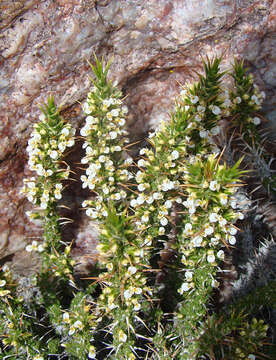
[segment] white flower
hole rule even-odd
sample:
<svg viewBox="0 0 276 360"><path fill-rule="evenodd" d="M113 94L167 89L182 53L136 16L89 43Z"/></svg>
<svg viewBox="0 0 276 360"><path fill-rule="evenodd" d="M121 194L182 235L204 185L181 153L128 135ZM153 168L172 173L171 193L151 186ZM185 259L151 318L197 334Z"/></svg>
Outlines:
<svg viewBox="0 0 276 360"><path fill-rule="evenodd" d="M193 273L189 271L186 271L185 273L185 277L187 281L192 281L193 275Z"/></svg>
<svg viewBox="0 0 276 360"><path fill-rule="evenodd" d="M192 225L190 223L186 223L185 226L185 230L184 228L183 234L186 236L192 234Z"/></svg>
<svg viewBox="0 0 276 360"><path fill-rule="evenodd" d="M111 113L113 117L118 117L119 115L119 109L115 109L111 110L110 114Z"/></svg>
<svg viewBox="0 0 276 360"><path fill-rule="evenodd" d="M134 305L134 309L135 311L139 311L141 309L141 305L137 302L135 302Z"/></svg>
<svg viewBox="0 0 276 360"><path fill-rule="evenodd" d="M174 160L178 159L179 157L179 152L177 150L173 150L175 151L172 151L171 155L171 159Z"/></svg>
<svg viewBox="0 0 276 360"><path fill-rule="evenodd" d="M142 183L138 185L138 190L141 192L145 190L146 188L145 184L143 183Z"/></svg>
<svg viewBox="0 0 276 360"><path fill-rule="evenodd" d="M248 360L255 360L256 358L254 354L249 354L248 356Z"/></svg>
<svg viewBox="0 0 276 360"><path fill-rule="evenodd" d="M165 233L165 228L163 227L159 227L159 230L158 231L159 235L164 235Z"/></svg>
<svg viewBox="0 0 276 360"><path fill-rule="evenodd" d="M238 104L242 102L240 101L242 101L240 97L238 97L234 99L234 102Z"/></svg>
<svg viewBox="0 0 276 360"><path fill-rule="evenodd" d="M146 200L146 201L148 204L152 204L154 201L154 200L153 196L148 196Z"/></svg>
<svg viewBox="0 0 276 360"><path fill-rule="evenodd" d="M225 219L221 216L219 218L219 223L222 227L226 225L227 224L227 220Z"/></svg>
<svg viewBox="0 0 276 360"><path fill-rule="evenodd" d="M219 190L220 189L220 185L216 182L218 181L211 181L209 187L210 190L215 191Z"/></svg>
<svg viewBox="0 0 276 360"><path fill-rule="evenodd" d="M234 235L238 234L237 233L237 229L234 227L230 227L229 232L229 234Z"/></svg>
<svg viewBox="0 0 276 360"><path fill-rule="evenodd" d="M209 107L214 115L219 115L221 112L221 110L218 106L214 105L210 105Z"/></svg>
<svg viewBox="0 0 276 360"><path fill-rule="evenodd" d="M168 223L168 222L167 218L163 217L162 219L161 217L160 223L162 226L166 226Z"/></svg>
<svg viewBox="0 0 276 360"><path fill-rule="evenodd" d="M214 228L208 224L205 226L205 233L204 231L205 236L211 235L214 231Z"/></svg>
<svg viewBox="0 0 276 360"><path fill-rule="evenodd" d="M100 163L104 163L106 161L106 157L104 155L100 155L98 160L99 160Z"/></svg>
<svg viewBox="0 0 276 360"><path fill-rule="evenodd" d="M109 134L111 139L116 139L118 134L117 133L116 131L111 131Z"/></svg>
<svg viewBox="0 0 276 360"><path fill-rule="evenodd" d="M37 251L39 252L43 252L45 248L45 244L41 244L39 245L38 246Z"/></svg>
<svg viewBox="0 0 276 360"><path fill-rule="evenodd" d="M147 223L149 220L149 216L147 213L143 215L141 219L141 220L143 223Z"/></svg>
<svg viewBox="0 0 276 360"><path fill-rule="evenodd" d="M120 193L116 193L112 195L112 198L116 200L120 200L121 198L121 194Z"/></svg>
<svg viewBox="0 0 276 360"><path fill-rule="evenodd" d="M118 124L121 126L124 126L126 122L127 121L123 118L121 118L118 120Z"/></svg>
<svg viewBox="0 0 276 360"><path fill-rule="evenodd" d="M137 198L136 201L138 205L142 205L145 201L145 197L144 194L140 194Z"/></svg>
<svg viewBox="0 0 276 360"><path fill-rule="evenodd" d="M219 250L217 253L217 257L221 260L224 260L224 251L223 250Z"/></svg>
<svg viewBox="0 0 276 360"><path fill-rule="evenodd" d="M224 101L223 105L225 108L229 108L232 104L231 100L228 98L227 97Z"/></svg>
<svg viewBox="0 0 276 360"><path fill-rule="evenodd" d="M28 252L37 251L38 249L38 245L37 241L34 240L31 245L27 245L26 247L26 251Z"/></svg>
<svg viewBox="0 0 276 360"><path fill-rule="evenodd" d="M7 264L5 264L4 266L3 264L2 271L5 272L9 272L9 268Z"/></svg>
<svg viewBox="0 0 276 360"><path fill-rule="evenodd" d="M162 197L163 197L161 193L157 192L156 192L154 193L153 194L153 199L156 200L162 199Z"/></svg>
<svg viewBox="0 0 276 360"><path fill-rule="evenodd" d="M130 206L132 207L136 207L138 205L136 199L132 199L130 202Z"/></svg>
<svg viewBox="0 0 276 360"><path fill-rule="evenodd" d="M180 93L180 96L185 97L187 93L187 90L186 89L182 89Z"/></svg>
<svg viewBox="0 0 276 360"><path fill-rule="evenodd" d="M108 263L107 265L106 263L106 267L108 271L112 271L113 269L113 263Z"/></svg>
<svg viewBox="0 0 276 360"><path fill-rule="evenodd" d="M40 205L41 209L45 210L46 208L47 210L47 205L48 207L47 202L48 201L42 201L42 199Z"/></svg>
<svg viewBox="0 0 276 360"><path fill-rule="evenodd" d="M53 171L51 169L47 169L49 170L46 170L45 175L47 177L53 175Z"/></svg>
<svg viewBox="0 0 276 360"><path fill-rule="evenodd" d="M63 321L67 323L67 322L71 321L69 319L69 313L67 312L66 311L63 315Z"/></svg>
<svg viewBox="0 0 276 360"><path fill-rule="evenodd" d="M136 273L137 271L136 267L133 266L129 266L128 268L127 275L130 276Z"/></svg>
<svg viewBox="0 0 276 360"><path fill-rule="evenodd" d="M213 288L217 288L219 286L219 282L218 281L213 279L211 285Z"/></svg>
<svg viewBox="0 0 276 360"><path fill-rule="evenodd" d="M66 127L62 129L61 134L67 136L71 133L70 132L68 128Z"/></svg>
<svg viewBox="0 0 276 360"><path fill-rule="evenodd" d="M252 120L255 125L257 126L261 123L261 119L258 117L254 117Z"/></svg>
<svg viewBox="0 0 276 360"><path fill-rule="evenodd" d="M162 192L163 190L164 192L170 190L174 188L174 182L169 180L170 179L165 179L161 185Z"/></svg>
<svg viewBox="0 0 276 360"><path fill-rule="evenodd" d="M200 247L202 243L202 239L203 240L201 236L195 236L197 237L193 238L192 242L194 245L194 247Z"/></svg>
<svg viewBox="0 0 276 360"><path fill-rule="evenodd" d="M43 113L42 112L39 116L39 120L42 121L44 121L46 118L45 114Z"/></svg>
<svg viewBox="0 0 276 360"><path fill-rule="evenodd" d="M168 209L172 207L172 201L171 200L167 200L164 204L164 206Z"/></svg>
<svg viewBox="0 0 276 360"><path fill-rule="evenodd" d="M87 116L86 119L86 125L91 125L95 123L96 121L94 120L96 120L93 116L89 115L91 116Z"/></svg>
<svg viewBox="0 0 276 360"><path fill-rule="evenodd" d="M256 105L261 105L261 103L259 99L256 95L253 95L251 98L252 101L255 102Z"/></svg>
<svg viewBox="0 0 276 360"><path fill-rule="evenodd" d="M62 184L56 184L55 186L54 195L56 199L61 199L62 197L61 192L62 188Z"/></svg>
<svg viewBox="0 0 276 360"><path fill-rule="evenodd" d="M217 222L219 219L219 217L217 213L211 213L209 216L209 221L212 223Z"/></svg>
<svg viewBox="0 0 276 360"><path fill-rule="evenodd" d="M228 200L228 196L225 194L223 193L219 195L220 201L220 202L222 205L226 205Z"/></svg>
<svg viewBox="0 0 276 360"><path fill-rule="evenodd" d="M210 240L211 244L215 246L219 244L219 238L217 237L212 237Z"/></svg>
<svg viewBox="0 0 276 360"><path fill-rule="evenodd" d="M183 292L185 292L189 291L190 287L189 283L185 282L181 285L180 289L178 289L178 291L182 296Z"/></svg>
<svg viewBox="0 0 276 360"><path fill-rule="evenodd" d="M92 209L90 208L89 207L86 211L86 215L94 219L96 219L98 217L98 213Z"/></svg>
<svg viewBox="0 0 276 360"><path fill-rule="evenodd" d="M125 290L124 292L124 296L126 300L130 299L134 293L133 289L130 288L130 289Z"/></svg>
<svg viewBox="0 0 276 360"><path fill-rule="evenodd" d="M197 107L197 111L200 112L204 112L205 110L205 106L199 105Z"/></svg>
<svg viewBox="0 0 276 360"><path fill-rule="evenodd" d="M71 325L68 333L70 336L74 334L76 329L75 328L73 325Z"/></svg>
<svg viewBox="0 0 276 360"><path fill-rule="evenodd" d="M95 347L91 345L89 348L89 352L88 357L91 359L96 359L96 351Z"/></svg>
<svg viewBox="0 0 276 360"><path fill-rule="evenodd" d="M243 213L239 212L236 214L238 215L238 219L243 220L245 217Z"/></svg>
<svg viewBox="0 0 276 360"><path fill-rule="evenodd" d="M80 131L80 135L86 137L84 136L88 136L90 132L90 129L88 127L84 126L85 127L82 127Z"/></svg>
<svg viewBox="0 0 276 360"><path fill-rule="evenodd" d="M118 334L118 338L120 342L126 342L127 340L127 335L121 330L119 330Z"/></svg>
<svg viewBox="0 0 276 360"><path fill-rule="evenodd" d="M49 154L51 158L55 160L56 159L57 159L59 154L58 153L57 151L53 150L52 152L51 150Z"/></svg>
<svg viewBox="0 0 276 360"><path fill-rule="evenodd" d="M4 287L6 283L6 280L0 280L0 287Z"/></svg>
<svg viewBox="0 0 276 360"><path fill-rule="evenodd" d="M195 104L199 101L199 97L197 96L191 96L191 98L190 99L193 104Z"/></svg>
<svg viewBox="0 0 276 360"><path fill-rule="evenodd" d="M144 159L140 159L137 164L139 167L145 167L146 165L146 161Z"/></svg>
<svg viewBox="0 0 276 360"><path fill-rule="evenodd" d="M215 258L214 254L211 253L211 255L210 253L207 257L207 261L210 263L214 263L215 262Z"/></svg>
<svg viewBox="0 0 276 360"><path fill-rule="evenodd" d="M74 327L79 329L79 330L83 329L83 325L81 321L77 320L78 321L75 321L73 325Z"/></svg>
<svg viewBox="0 0 276 360"><path fill-rule="evenodd" d="M236 241L236 240L235 236L232 236L232 235L228 237L228 241L230 245L235 245Z"/></svg>

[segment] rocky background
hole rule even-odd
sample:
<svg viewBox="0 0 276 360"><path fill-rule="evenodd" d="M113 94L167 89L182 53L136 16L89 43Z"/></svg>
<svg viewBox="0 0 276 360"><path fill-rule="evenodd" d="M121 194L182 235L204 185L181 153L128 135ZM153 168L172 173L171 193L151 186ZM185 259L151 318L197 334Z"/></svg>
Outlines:
<svg viewBox="0 0 276 360"><path fill-rule="evenodd" d="M87 60L93 61L93 53L108 59L113 58L110 74L124 94L129 108L128 125L132 141L142 140L149 129L154 127L163 119L168 119L168 114L179 91L180 84L193 79L193 70L201 71L201 56L224 55L223 66L228 69L234 57L243 58L253 74L256 82L267 95L263 109L267 121L266 125L272 138L276 128L276 96L276 1L270 0L69 0L0 0L0 125L1 129L0 158L0 256L2 263L11 259L19 272L27 273L35 261L24 252L25 245L40 234L39 224L29 223L24 212L30 208L30 203L19 194L23 178L29 175L27 167L26 144L33 125L38 119L38 105L44 102L49 95L55 95L56 102L63 105L63 116L76 127L80 127L84 116L80 104L85 98L90 86L89 76L91 72ZM79 205L89 194L74 184L66 190L65 202L72 208L63 214L74 219L74 223L65 232L65 238L77 239L74 255L80 262L80 271L85 271L83 267L95 261L96 229L88 224L84 214L79 209ZM78 176L81 172L78 163L82 155L80 143L68 157L68 161L74 168Z"/></svg>

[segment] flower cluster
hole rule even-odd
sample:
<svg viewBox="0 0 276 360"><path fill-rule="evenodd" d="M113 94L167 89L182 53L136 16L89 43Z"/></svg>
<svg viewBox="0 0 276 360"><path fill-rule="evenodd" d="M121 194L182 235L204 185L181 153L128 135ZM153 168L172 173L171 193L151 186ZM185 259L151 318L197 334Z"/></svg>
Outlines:
<svg viewBox="0 0 276 360"><path fill-rule="evenodd" d="M93 71L98 77L92 89L89 93L86 101L83 105L83 109L86 115L85 125L81 128L80 133L84 138L83 148L85 148L86 155L81 160L82 164L88 164L86 171L86 175L82 175L81 178L83 188L87 187L98 195L93 201L84 201L83 206L86 210L86 214L93 219L102 220L107 216L105 206L109 201L113 201L119 204L125 200L127 196L126 184L132 178L132 174L127 170L132 161L132 159L126 155L125 147L128 142L126 129L124 129L126 121L125 117L128 111L127 107L122 103L121 94L112 84L107 81L106 77L109 66L108 63L104 72L103 68L103 64L96 60L96 67L92 66Z"/></svg>
<svg viewBox="0 0 276 360"><path fill-rule="evenodd" d="M36 172L37 178L33 177L24 179L24 185L21 191L28 199L31 202L36 206L38 211L34 212L27 212L27 215L32 219L38 218L40 213L44 214L52 210L54 205L62 196L62 180L68 179L70 171L68 165L66 169L61 167L61 161L64 155L65 148L74 146L74 137L75 131L70 124L64 123L55 105L53 98L49 98L48 103L44 105L43 112L40 118L40 122L34 125L34 129L28 142L27 150L29 157L28 163L30 170Z"/></svg>

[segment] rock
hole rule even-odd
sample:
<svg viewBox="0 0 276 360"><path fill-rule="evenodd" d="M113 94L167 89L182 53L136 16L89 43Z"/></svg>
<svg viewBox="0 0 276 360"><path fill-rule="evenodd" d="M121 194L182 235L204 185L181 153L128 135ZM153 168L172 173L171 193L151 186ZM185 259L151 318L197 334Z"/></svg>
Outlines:
<svg viewBox="0 0 276 360"><path fill-rule="evenodd" d="M110 77L116 81L127 97L126 101L130 111L128 126L133 139L142 138L149 129L155 127L162 119L166 119L182 82L193 79L193 70L201 70L201 56L212 56L224 53L223 66L228 68L234 56L245 58L259 85L267 94L264 110L270 115L270 123L275 125L275 117L271 116L275 101L275 54L276 2L271 0L256 1L244 0L237 2L226 0L168 0L134 1L48 0L42 1L33 0L9 1L3 0L0 5L0 50L0 112L1 120L0 175L1 197L0 224L0 257L8 256L22 250L30 237L40 235L40 229L27 221L24 214L30 205L19 193L23 178L29 174L26 165L26 143L33 125L37 121L39 112L38 107L51 94L55 95L56 101L63 104L65 118L78 127L84 118L77 101L83 101L90 86L88 77L91 73L87 60L93 61L93 53L108 59L113 56ZM76 222L75 236L82 239L77 230L81 215ZM71 199L73 205L79 202L75 199Z"/></svg>

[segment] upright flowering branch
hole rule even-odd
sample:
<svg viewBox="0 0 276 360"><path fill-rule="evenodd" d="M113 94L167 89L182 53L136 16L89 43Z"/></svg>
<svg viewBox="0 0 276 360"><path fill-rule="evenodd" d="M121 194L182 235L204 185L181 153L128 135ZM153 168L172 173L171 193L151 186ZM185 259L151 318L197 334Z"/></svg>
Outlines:
<svg viewBox="0 0 276 360"><path fill-rule="evenodd" d="M84 164L88 164L86 171L86 175L82 175L83 188L87 187L96 194L96 198L90 201L86 201L82 204L86 209L86 214L93 219L103 220L107 215L106 207L109 201L114 201L115 207L119 208L121 203L124 203L127 196L127 182L133 177L127 168L131 164L132 160L127 154L125 150L128 140L126 137L127 133L125 129L125 116L128 111L127 107L122 104L122 95L118 89L113 84L107 80L107 75L110 64L109 62L104 69L103 60L100 62L96 57L96 66L91 65L97 80L92 80L94 86L89 93L86 101L83 106L86 117L85 125L81 129L80 133L85 139L84 145L86 156L80 161Z"/></svg>
<svg viewBox="0 0 276 360"><path fill-rule="evenodd" d="M247 75L246 70L248 69L244 68L243 61L239 61L235 59L231 75L234 81L234 87L229 96L230 104L231 126L236 127L245 138L245 140L251 144L259 140L259 136L255 127L261 123L261 119L257 116L257 112L261 109L261 106L265 97L265 93L259 91L258 86L254 83L252 74Z"/></svg>
<svg viewBox="0 0 276 360"><path fill-rule="evenodd" d="M253 167L257 179L260 179L261 184L267 190L268 194L276 192L276 177L272 169L272 164L275 159L270 154L267 146L265 146L265 140L263 136L262 138L256 128L261 124L261 118L258 113L265 98L265 93L259 90L258 86L254 83L252 74L247 74L247 70L244 66L243 61L235 60L231 75L234 80L234 88L228 93L229 107L228 113L229 117L229 128L236 128L236 135L240 135L239 142L234 144L244 147L245 152L247 155L246 159ZM256 188L260 187L259 183Z"/></svg>
<svg viewBox="0 0 276 360"><path fill-rule="evenodd" d="M243 214L234 211L231 204L235 207L235 200L233 196L238 186L238 180L242 172L238 169L239 161L234 167L229 168L225 165L219 165L219 161L214 155L210 155L206 160L197 160L194 164L187 165L186 186L184 190L188 196L184 206L188 206L189 211L183 216L182 225L176 245L183 267L183 281L177 292L183 297L179 302L175 332L180 335L178 347L181 359L187 359L196 358L198 349L198 341L200 337L200 331L198 331L198 325L206 315L208 303L213 288L219 286L216 275L224 259L225 253L224 248L228 249L237 242L235 236L238 230L233 224L236 219L243 219Z"/></svg>
<svg viewBox="0 0 276 360"><path fill-rule="evenodd" d="M216 58L212 61L207 57L207 61L203 61L204 72L203 76L199 74L199 80L190 86L183 89L181 93L183 99L181 105L192 117L192 123L189 120L188 129L192 130L191 135L192 146L194 149L194 154L203 153L203 146L207 144L207 149L211 144L213 152L219 152L212 138L219 133L218 121L219 121L224 110L225 105L221 96L221 82L225 72L220 71L220 66L221 58Z"/></svg>
<svg viewBox="0 0 276 360"><path fill-rule="evenodd" d="M97 303L97 309L108 323L105 330L112 335L111 351L115 359L134 359L136 338L140 335L136 333L136 324L139 319L139 312L146 304L146 297L150 290L146 285L145 271L148 267L148 258L147 254L149 246L145 240L136 235L131 216L128 211L130 193L136 191L131 182L133 176L128 169L133 160L127 155L126 148L128 141L125 126L125 117L128 108L122 104L121 94L112 83L107 80L107 75L110 64L109 62L104 69L104 64L95 57L95 66L91 66L95 76L94 85L83 106L84 110L87 116L85 124L80 133L85 138L84 146L86 154L82 160L82 164L88 164L86 175L82 175L83 186L91 189L96 195L94 199L84 201L83 205L89 217L98 223L100 230L100 235L98 248L100 266L104 266L105 270L100 274L99 279L103 289ZM141 318L139 324L143 324Z"/></svg>
<svg viewBox="0 0 276 360"><path fill-rule="evenodd" d="M35 241L25 249L28 251L34 251L43 252L46 267L53 266L52 268L57 276L65 275L66 272L70 272L70 261L68 257L69 247L63 256L57 252L62 246L58 209L58 202L62 197L62 192L63 186L62 181L68 179L70 171L69 166L63 162L64 153L66 149L72 147L75 142L74 137L75 131L70 124L64 122L57 109L53 98L49 97L47 103L41 108L42 112L40 119L41 121L34 125L34 129L28 142L27 151L29 155L29 159L28 164L30 169L36 173L36 177L24 179L24 185L21 192L25 194L30 202L32 202L35 207L34 211L26 213L32 219L41 219L43 223L44 232L43 236L44 242L39 245ZM69 268L64 269L65 263Z"/></svg>

